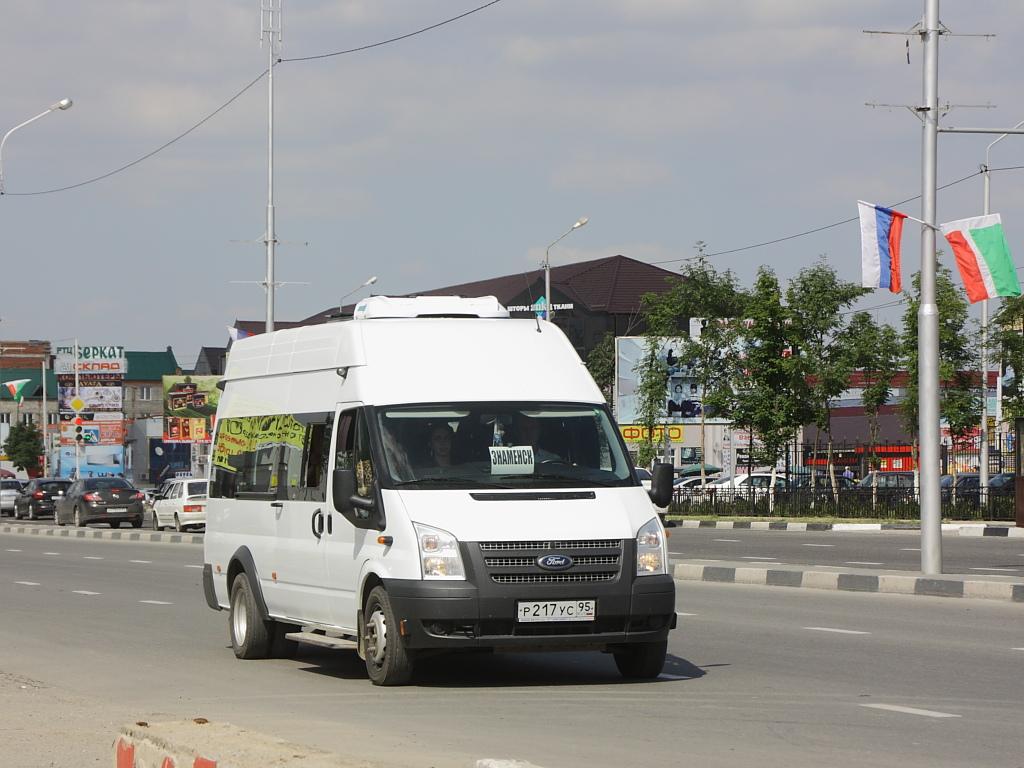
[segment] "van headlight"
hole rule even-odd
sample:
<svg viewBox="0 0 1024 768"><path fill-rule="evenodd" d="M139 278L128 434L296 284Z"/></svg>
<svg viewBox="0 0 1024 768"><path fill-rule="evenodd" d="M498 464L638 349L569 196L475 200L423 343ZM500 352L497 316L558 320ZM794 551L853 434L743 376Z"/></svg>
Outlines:
<svg viewBox="0 0 1024 768"><path fill-rule="evenodd" d="M419 524L414 524L416 532L423 579L465 579L465 572L461 558L457 539L446 531Z"/></svg>
<svg viewBox="0 0 1024 768"><path fill-rule="evenodd" d="M658 518L654 518L642 527L637 534L637 576L663 574L667 572L668 556L664 531Z"/></svg>

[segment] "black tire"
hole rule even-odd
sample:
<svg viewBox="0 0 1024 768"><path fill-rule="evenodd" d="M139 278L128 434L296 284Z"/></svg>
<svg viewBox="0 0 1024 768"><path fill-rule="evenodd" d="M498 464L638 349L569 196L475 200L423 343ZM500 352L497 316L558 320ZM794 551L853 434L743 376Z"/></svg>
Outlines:
<svg viewBox="0 0 1024 768"><path fill-rule="evenodd" d="M183 533L185 529L182 525L176 512L174 518L174 527L177 533Z"/></svg>
<svg viewBox="0 0 1024 768"><path fill-rule="evenodd" d="M120 528L121 522L122 521L113 521L109 523L109 525L111 529L116 529Z"/></svg>
<svg viewBox="0 0 1024 768"><path fill-rule="evenodd" d="M272 633L267 656L271 658L287 659L294 658L298 650L299 642L295 640L290 640L285 637L286 634L299 631L301 627L294 625L275 621L271 621Z"/></svg>
<svg viewBox="0 0 1024 768"><path fill-rule="evenodd" d="M134 519L130 521L131 527L135 529L141 528L143 524L143 519L140 515L140 517Z"/></svg>
<svg viewBox="0 0 1024 768"><path fill-rule="evenodd" d="M34 520L38 519L38 515L37 515L33 506L30 503L27 507L27 519ZM15 509L15 513L17 512Z"/></svg>
<svg viewBox="0 0 1024 768"><path fill-rule="evenodd" d="M21 519L21 516L18 511L17 507L15 507L12 513L12 517L16 520Z"/></svg>
<svg viewBox="0 0 1024 768"><path fill-rule="evenodd" d="M163 526L159 525L159 520L157 514L152 510L152 520L151 522L153 531L162 531Z"/></svg>
<svg viewBox="0 0 1024 768"><path fill-rule="evenodd" d="M244 572L240 572L231 584L229 607L229 626L232 647L237 658L242 659L258 659L267 658L271 643L271 637L265 622L261 619L249 576Z"/></svg>
<svg viewBox="0 0 1024 768"><path fill-rule="evenodd" d="M76 505L73 510L74 524L80 528L84 528L87 524L85 519L81 512L80 508Z"/></svg>
<svg viewBox="0 0 1024 768"><path fill-rule="evenodd" d="M54 524L59 527L63 527L64 523L60 520L56 506L55 505L53 514Z"/></svg>
<svg viewBox="0 0 1024 768"><path fill-rule="evenodd" d="M667 639L659 642L628 644L623 650L614 652L614 659L619 672L628 679L653 679L659 676L664 666L667 654Z"/></svg>
<svg viewBox="0 0 1024 768"><path fill-rule="evenodd" d="M407 651L398 633L396 620L386 590L379 585L369 592L364 610L363 639L363 646L365 650L365 662L369 678L373 684L383 686L394 686L407 684L411 678L413 670L413 658L411 653Z"/></svg>

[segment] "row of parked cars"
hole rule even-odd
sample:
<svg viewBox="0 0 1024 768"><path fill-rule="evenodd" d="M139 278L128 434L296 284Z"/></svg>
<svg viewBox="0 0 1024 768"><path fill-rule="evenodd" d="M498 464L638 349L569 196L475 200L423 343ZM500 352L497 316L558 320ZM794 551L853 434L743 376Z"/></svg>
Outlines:
<svg viewBox="0 0 1024 768"><path fill-rule="evenodd" d="M140 529L147 508L151 510L151 519L154 530L172 527L179 531L205 526L209 481L205 479L177 478L165 482L157 489L145 491L136 488L124 478L115 477L67 478L44 477L31 479L25 484L16 479L0 479L0 515L9 514L16 518L33 520L52 516L57 527L72 524L82 528L91 523L105 523L116 529L124 523Z"/></svg>

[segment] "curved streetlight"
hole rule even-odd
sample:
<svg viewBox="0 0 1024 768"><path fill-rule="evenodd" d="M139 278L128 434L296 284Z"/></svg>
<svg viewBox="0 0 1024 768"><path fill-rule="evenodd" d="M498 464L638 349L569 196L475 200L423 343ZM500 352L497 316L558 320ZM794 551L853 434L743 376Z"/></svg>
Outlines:
<svg viewBox="0 0 1024 768"><path fill-rule="evenodd" d="M979 441L979 492L982 505L987 501L987 487L990 473L988 444L989 440L988 421L988 376L989 370L988 351L988 330L989 322L988 299L982 301L982 348L981 352L982 366L981 399L982 403ZM990 215L990 153L993 146L1010 134L1004 133L990 143L986 148L985 161L983 168L984 177L983 214ZM1021 121L1010 130L1016 130L1024 126L1024 121ZM997 382L997 393L1001 393L1001 383ZM997 401L1001 398L997 394Z"/></svg>
<svg viewBox="0 0 1024 768"><path fill-rule="evenodd" d="M564 233L551 243L547 247L545 255L545 300L544 319L550 320L553 314L550 308L552 303L551 299L550 270L549 252L551 247L573 231L584 225L589 221L588 217L584 216L576 221L569 230Z"/></svg>
<svg viewBox="0 0 1024 768"><path fill-rule="evenodd" d="M339 301L339 311L342 310L344 299L360 290L377 282L378 278L377 276L372 276L362 284L356 288L343 295Z"/></svg>
<svg viewBox="0 0 1024 768"><path fill-rule="evenodd" d="M13 128L9 131L0 142L0 194L4 194L3 185L3 171L2 160L3 146L9 136L17 130L39 119L56 110L68 110L73 104L72 99L64 99L51 105L48 110Z"/></svg>

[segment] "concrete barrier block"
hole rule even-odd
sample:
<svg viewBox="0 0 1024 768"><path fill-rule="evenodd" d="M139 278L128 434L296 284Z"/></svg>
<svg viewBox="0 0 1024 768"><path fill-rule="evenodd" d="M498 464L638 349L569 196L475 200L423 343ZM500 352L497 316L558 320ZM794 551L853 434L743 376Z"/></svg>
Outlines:
<svg viewBox="0 0 1024 768"><path fill-rule="evenodd" d="M979 581L968 581L964 583L963 592L963 597L971 597L985 599L990 599L1008 601L1012 602L1014 599L1014 586L1020 587L1024 585L1017 585L1010 583Z"/></svg>
<svg viewBox="0 0 1024 768"><path fill-rule="evenodd" d="M767 572L764 568L742 567L735 568L735 583L739 583L757 585L766 585Z"/></svg>
<svg viewBox="0 0 1024 768"><path fill-rule="evenodd" d="M916 576L888 574L879 575L879 592L902 594L916 594L917 584L918 579Z"/></svg>
<svg viewBox="0 0 1024 768"><path fill-rule="evenodd" d="M839 572L814 571L804 571L801 585L805 587L821 589L837 589Z"/></svg>
<svg viewBox="0 0 1024 768"><path fill-rule="evenodd" d="M701 581L703 578L704 565L686 563L682 564L676 564L673 575L675 579L697 581Z"/></svg>

